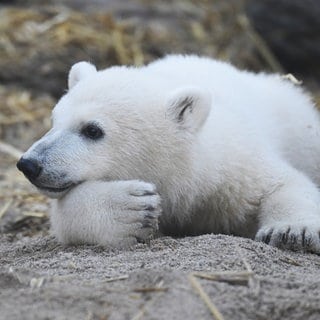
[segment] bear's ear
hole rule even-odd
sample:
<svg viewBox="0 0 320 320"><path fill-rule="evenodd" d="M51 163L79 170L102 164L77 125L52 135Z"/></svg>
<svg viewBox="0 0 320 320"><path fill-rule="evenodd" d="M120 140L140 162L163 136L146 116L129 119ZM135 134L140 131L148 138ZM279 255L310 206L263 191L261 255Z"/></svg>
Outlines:
<svg viewBox="0 0 320 320"><path fill-rule="evenodd" d="M170 117L182 127L188 130L193 132L197 132L201 128L208 116L210 111L211 105L211 95L210 93L199 88L193 87L189 87L185 88L179 89L172 93L167 102L167 115Z"/></svg>
<svg viewBox="0 0 320 320"><path fill-rule="evenodd" d="M68 81L68 88L69 90L73 87L81 80L92 74L96 73L97 71L95 66L88 62L83 61L81 62L75 63L71 68L69 72Z"/></svg>

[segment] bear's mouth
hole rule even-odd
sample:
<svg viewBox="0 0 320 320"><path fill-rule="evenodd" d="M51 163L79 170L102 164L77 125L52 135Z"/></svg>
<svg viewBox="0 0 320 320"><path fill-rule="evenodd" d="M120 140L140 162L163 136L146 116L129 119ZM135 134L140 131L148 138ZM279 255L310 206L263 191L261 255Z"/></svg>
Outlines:
<svg viewBox="0 0 320 320"><path fill-rule="evenodd" d="M52 187L42 186L38 186L36 185L37 188L44 191L54 192L56 193L63 192L69 189L75 185L73 184L71 184L66 186L60 187Z"/></svg>
<svg viewBox="0 0 320 320"><path fill-rule="evenodd" d="M69 183L62 186L56 187L47 186L43 185L35 184L34 182L34 184L40 191L45 192L59 193L64 192L70 189L76 185L75 183Z"/></svg>

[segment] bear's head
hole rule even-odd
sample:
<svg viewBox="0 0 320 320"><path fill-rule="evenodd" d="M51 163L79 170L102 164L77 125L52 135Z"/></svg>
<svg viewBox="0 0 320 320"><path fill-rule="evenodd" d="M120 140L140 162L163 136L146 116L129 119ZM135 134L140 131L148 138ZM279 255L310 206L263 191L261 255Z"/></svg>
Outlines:
<svg viewBox="0 0 320 320"><path fill-rule="evenodd" d="M76 185L89 180L120 180L139 179L155 183L159 188L175 177L186 175L190 172L194 155L193 147L210 110L211 102L210 94L198 88L190 87L179 88L171 79L162 78L148 71L148 67L137 68L129 67L114 67L98 72L94 66L86 62L78 62L71 68L68 81L69 91L59 100L52 113L52 129L38 141L32 145L19 161L17 166L34 185L43 193L54 198L59 198Z"/></svg>

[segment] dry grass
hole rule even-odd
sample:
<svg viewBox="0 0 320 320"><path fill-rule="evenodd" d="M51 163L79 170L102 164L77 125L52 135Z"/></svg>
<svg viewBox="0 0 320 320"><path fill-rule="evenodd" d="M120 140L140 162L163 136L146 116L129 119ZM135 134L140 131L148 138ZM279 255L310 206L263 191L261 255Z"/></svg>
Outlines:
<svg viewBox="0 0 320 320"><path fill-rule="evenodd" d="M100 68L115 64L131 64L140 65L171 52L203 54L230 61L243 68L279 70L280 66L267 47L251 27L243 12L242 1L231 0L227 2L221 0L212 2L203 0L199 1L178 1L174 3L165 3L154 0L147 2L140 0L135 0L131 2L134 11L126 19L120 18L127 9L125 5L117 10L109 11L107 7L103 10L87 13L63 7L45 6L1 9L0 16L0 79L38 91L52 93L58 97L64 90L67 70L75 61L84 60L94 61ZM36 76L30 77L35 72Z"/></svg>
<svg viewBox="0 0 320 320"><path fill-rule="evenodd" d="M24 235L31 235L35 232L39 232L47 221L48 211L48 200L36 192L19 172L15 169L15 164L22 154L28 143L43 133L50 126L49 111L55 100L48 95L34 95L29 91L11 87L0 86L0 158L1 156L0 167L1 172L0 179L0 230L17 232L22 230Z"/></svg>

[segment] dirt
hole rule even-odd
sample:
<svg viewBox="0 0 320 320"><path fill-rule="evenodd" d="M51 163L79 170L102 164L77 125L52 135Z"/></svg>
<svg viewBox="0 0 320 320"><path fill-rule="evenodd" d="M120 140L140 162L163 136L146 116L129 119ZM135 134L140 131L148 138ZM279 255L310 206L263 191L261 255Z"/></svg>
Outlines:
<svg viewBox="0 0 320 320"><path fill-rule="evenodd" d="M50 236L43 237L25 238L12 242L5 236L0 237L0 285L1 289L0 298L1 319L192 319L214 319L207 306L189 280L192 272L201 272L207 275L213 275L219 272L228 272L221 281L195 278L224 319L319 319L320 315L320 281L319 276L320 256L282 251L247 239L221 235L205 235L197 237L177 239L163 238L153 240L150 245L140 244L128 251L114 251L94 246L62 247ZM245 277L240 281L235 281L233 275L250 267L254 275Z"/></svg>

